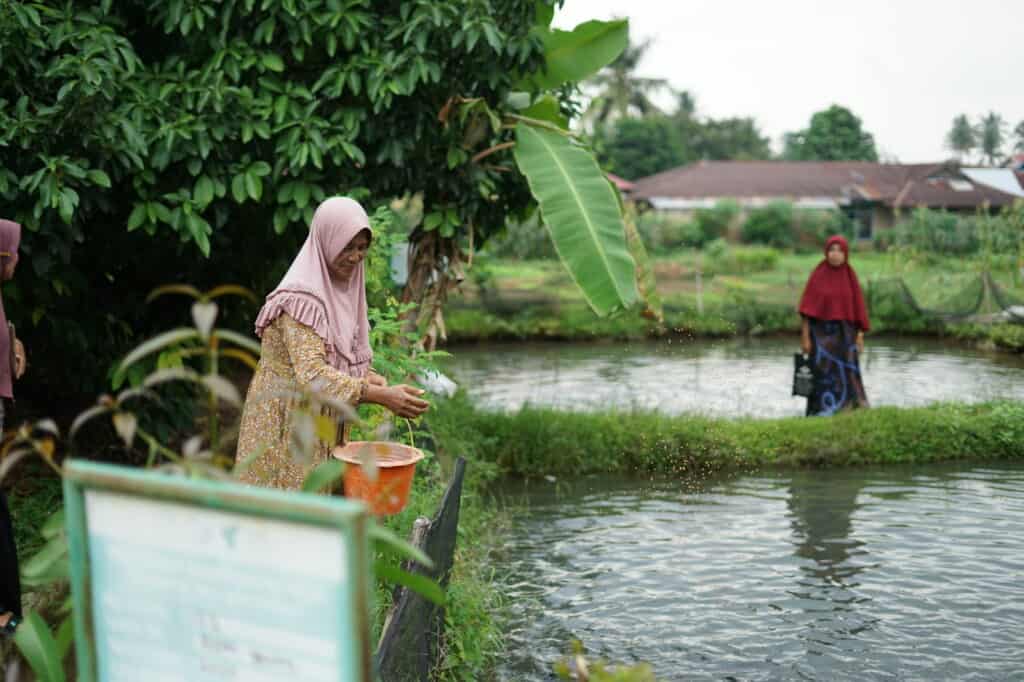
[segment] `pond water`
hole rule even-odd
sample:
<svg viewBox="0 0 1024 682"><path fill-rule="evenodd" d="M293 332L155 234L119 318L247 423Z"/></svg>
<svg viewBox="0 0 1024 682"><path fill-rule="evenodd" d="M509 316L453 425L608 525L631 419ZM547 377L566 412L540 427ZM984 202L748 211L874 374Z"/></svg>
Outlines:
<svg viewBox="0 0 1024 682"><path fill-rule="evenodd" d="M652 408L668 414L699 413L715 416L785 417L804 414L806 400L791 396L794 340L777 338L760 340L692 341L681 340L624 344L497 344L455 348L446 368L484 408L514 410L527 403L575 410ZM1000 397L1024 399L1024 356L964 349L929 339L869 339L862 366L868 397L873 405L919 406L938 401L978 402Z"/></svg>
<svg viewBox="0 0 1024 682"><path fill-rule="evenodd" d="M648 661L665 680L871 680L1024 679L1024 463L988 465L813 471L749 475L698 482L657 481L595 477L571 481L510 485L502 490L513 510L513 525L495 563L505 571L511 607L507 629L508 652L498 674L501 680L550 680L552 667L573 639L581 639L590 655L620 662Z"/></svg>

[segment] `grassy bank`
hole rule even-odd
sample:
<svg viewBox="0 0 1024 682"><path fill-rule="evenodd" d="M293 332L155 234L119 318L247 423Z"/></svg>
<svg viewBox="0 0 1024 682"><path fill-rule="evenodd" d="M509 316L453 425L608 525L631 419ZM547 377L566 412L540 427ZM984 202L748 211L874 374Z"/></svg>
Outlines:
<svg viewBox="0 0 1024 682"><path fill-rule="evenodd" d="M799 328L795 307L808 274L820 260L820 255L775 253L772 258L763 259L764 249L734 248L732 260L716 269L693 250L660 256L654 262L659 294L664 303L665 321L661 326L631 314L600 320L590 310L558 261L485 261L473 284L467 284L445 312L448 336L454 344L492 340L630 340L670 334L698 337L723 337L739 335L795 334ZM948 258L933 258L923 262L908 262L897 255L868 252L854 254L854 261L866 290L875 333L921 334L946 337L1024 353L1024 326L1010 324L946 325L924 316L900 298L894 277L904 280L920 307L936 310L958 309L974 300L970 287L985 264ZM992 273L999 285L1020 299L1024 294L1009 269ZM702 270L699 295L696 272Z"/></svg>
<svg viewBox="0 0 1024 682"><path fill-rule="evenodd" d="M986 460L1024 457L1024 403L998 402L976 405L946 404L914 409L876 408L825 419L730 420L695 417L668 417L654 413L569 413L531 407L510 415L477 410L463 397L440 405L430 422L439 440L452 450L469 453L475 459L496 464L503 473L528 477L619 472L650 472L682 476L715 470L745 470L783 466L843 466L886 463L916 463L960 459Z"/></svg>

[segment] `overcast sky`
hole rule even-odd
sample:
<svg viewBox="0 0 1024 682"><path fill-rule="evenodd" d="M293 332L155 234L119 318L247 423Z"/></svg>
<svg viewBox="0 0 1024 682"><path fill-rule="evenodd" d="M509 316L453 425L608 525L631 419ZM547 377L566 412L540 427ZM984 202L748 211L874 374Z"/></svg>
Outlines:
<svg viewBox="0 0 1024 682"><path fill-rule="evenodd" d="M935 161L950 156L943 143L953 117L964 112L974 119L991 110L1001 113L1011 128L1024 119L1024 0L774 0L567 0L554 21L557 28L570 28L588 19L630 18L632 40L651 38L655 41L640 69L640 75L665 78L677 89L688 89L696 95L699 114L716 117L753 116L778 150L782 133L806 127L811 114L836 102L852 109L874 135L881 155L905 162ZM673 98L661 98L671 108Z"/></svg>

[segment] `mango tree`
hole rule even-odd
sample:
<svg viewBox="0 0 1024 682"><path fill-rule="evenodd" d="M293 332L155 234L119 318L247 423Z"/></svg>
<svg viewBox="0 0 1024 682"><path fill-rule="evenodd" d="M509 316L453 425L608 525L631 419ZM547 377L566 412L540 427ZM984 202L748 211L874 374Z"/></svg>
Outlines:
<svg viewBox="0 0 1024 682"><path fill-rule="evenodd" d="M225 0L217 4L175 0L7 0L0 4L0 194L4 215L25 225L20 273L4 294L34 357L40 358L20 395L88 397L120 355L164 324L136 300L160 284L189 281L203 290L230 281L263 293L275 284L305 234L315 204L328 195L348 194L374 205L409 195L422 197L428 215L414 235L415 276L404 294L429 318L468 254L507 222L538 205L574 276L599 314L632 305L636 297L626 281L621 224L586 152L565 130L565 118L576 113L573 84L613 58L626 42L626 24L591 22L566 33L549 29L555 0L385 0ZM249 332L253 310L223 322ZM576 206L555 202L571 196Z"/></svg>

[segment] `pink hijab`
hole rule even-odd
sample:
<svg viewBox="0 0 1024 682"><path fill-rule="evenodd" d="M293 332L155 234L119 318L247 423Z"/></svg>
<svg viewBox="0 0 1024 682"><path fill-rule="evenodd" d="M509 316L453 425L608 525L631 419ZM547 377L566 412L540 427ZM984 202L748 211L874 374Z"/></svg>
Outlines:
<svg viewBox="0 0 1024 682"><path fill-rule="evenodd" d="M350 376L361 377L366 375L373 357L369 342L369 327L365 286L365 269L363 263L356 269L347 283L332 281L329 266L360 231L371 229L367 214L358 202L349 198L333 197L320 204L313 217L309 235L278 287L268 295L256 321L256 334L261 337L269 324L284 313L313 329L324 341L328 363Z"/></svg>
<svg viewBox="0 0 1024 682"><path fill-rule="evenodd" d="M13 341L10 336L7 320L1 296L0 299L0 397L9 399L13 398L13 382L12 369L9 361ZM8 264L12 258L17 258L21 235L21 225L12 221L0 219L0 252L7 255L0 256L0 269Z"/></svg>

